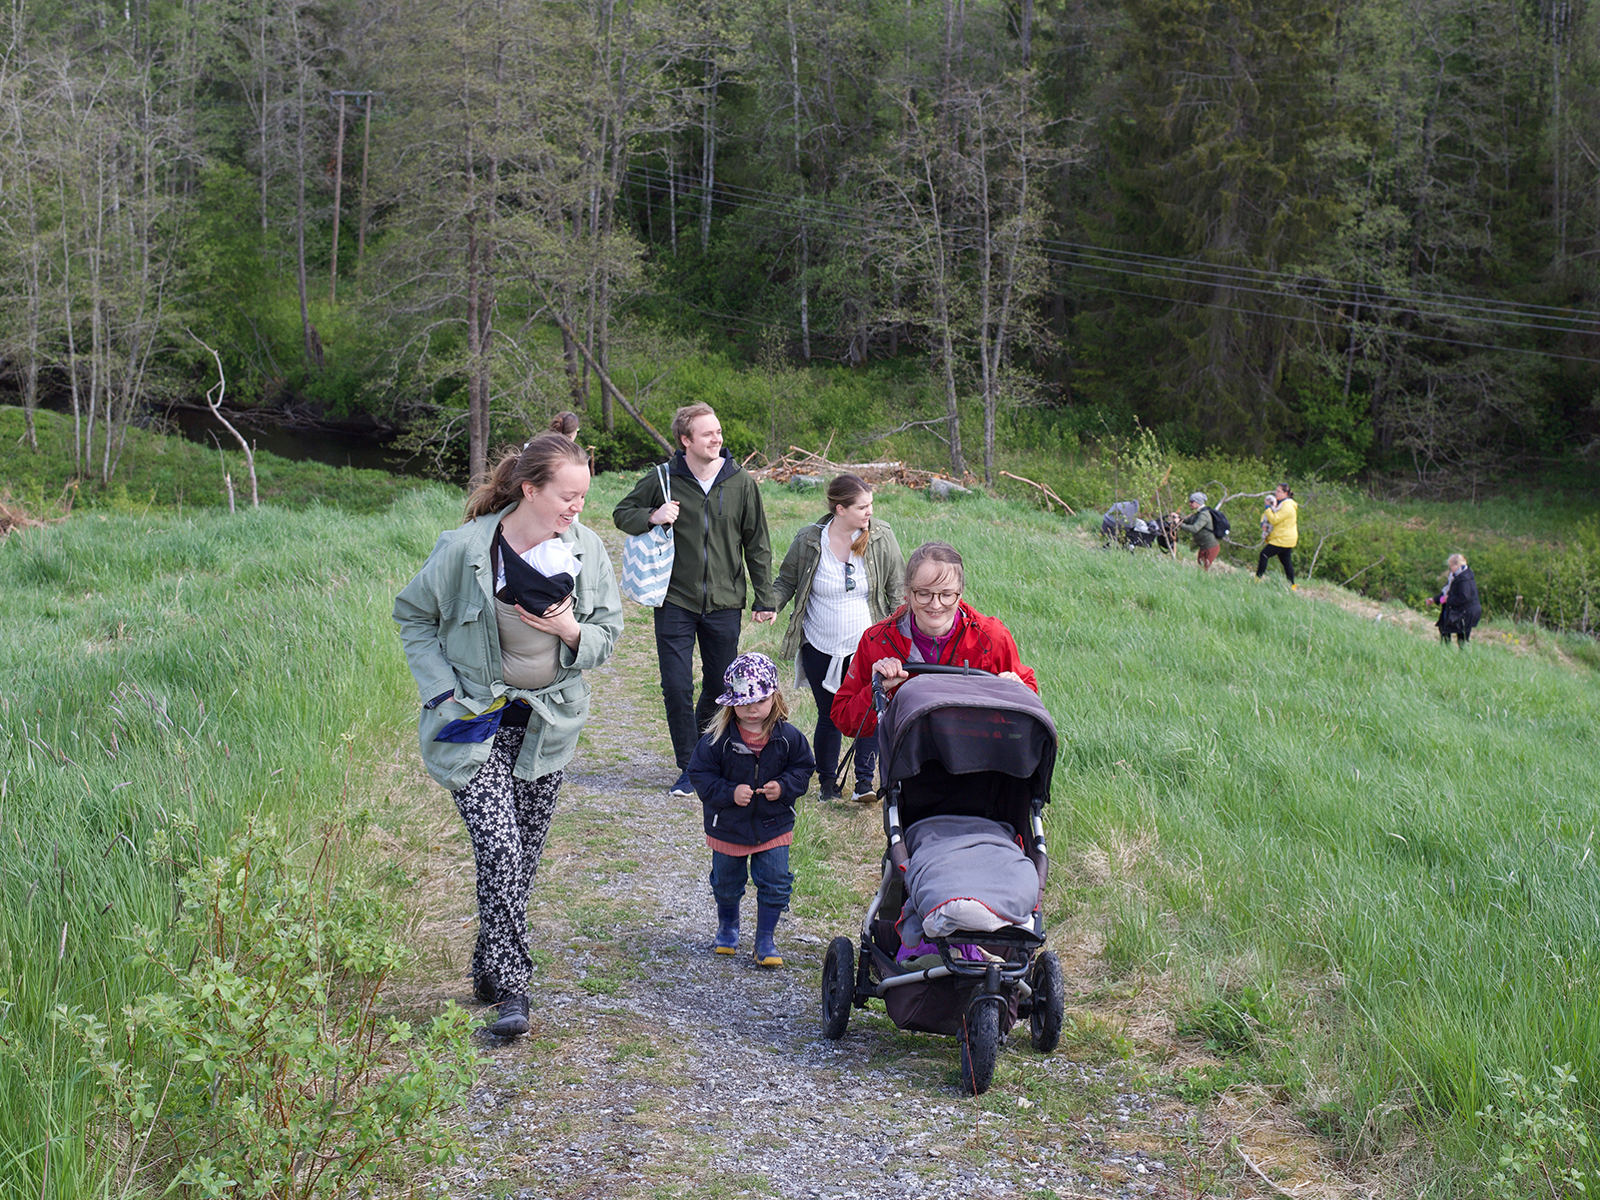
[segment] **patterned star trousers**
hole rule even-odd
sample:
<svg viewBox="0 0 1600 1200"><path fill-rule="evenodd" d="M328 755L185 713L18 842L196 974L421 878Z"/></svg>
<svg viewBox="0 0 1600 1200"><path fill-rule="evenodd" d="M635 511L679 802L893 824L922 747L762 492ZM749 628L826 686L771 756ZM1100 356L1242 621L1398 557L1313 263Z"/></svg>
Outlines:
<svg viewBox="0 0 1600 1200"><path fill-rule="evenodd" d="M529 782L511 774L527 730L522 727L503 727L497 732L488 761L465 787L451 794L471 838L475 861L479 927L471 967L474 980L490 980L500 994L518 994L526 990L533 965L527 949L527 904L564 772L559 770Z"/></svg>

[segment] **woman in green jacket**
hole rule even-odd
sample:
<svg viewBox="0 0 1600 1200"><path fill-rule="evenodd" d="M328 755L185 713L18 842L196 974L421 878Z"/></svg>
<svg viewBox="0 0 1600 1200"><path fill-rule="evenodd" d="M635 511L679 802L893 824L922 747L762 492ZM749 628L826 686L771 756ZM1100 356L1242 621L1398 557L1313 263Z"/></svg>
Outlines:
<svg viewBox="0 0 1600 1200"><path fill-rule="evenodd" d="M481 1001L498 1003L498 1018L488 1028L499 1036L527 1033L531 963L526 944L528 898L563 774L588 711L589 686L582 673L607 661L622 630L622 604L610 561L598 536L577 522L591 483L586 453L570 439L548 431L506 455L468 500L465 524L441 535L423 567L395 600L394 615L422 704L418 735L424 766L452 795L473 842L480 927L472 960L474 992Z"/></svg>
<svg viewBox="0 0 1600 1200"><path fill-rule="evenodd" d="M779 654L784 660L798 657L799 675L809 683L817 704L818 718L812 739L823 800L838 799L837 772L842 735L829 716L833 699L863 631L885 618L901 603L904 583L904 560L892 530L882 521L874 521L870 485L852 473L834 477L827 489L828 514L799 531L786 554L774 589L779 610L792 598L796 601ZM871 734L856 738L853 795L858 799L871 799L875 793L876 738Z"/></svg>

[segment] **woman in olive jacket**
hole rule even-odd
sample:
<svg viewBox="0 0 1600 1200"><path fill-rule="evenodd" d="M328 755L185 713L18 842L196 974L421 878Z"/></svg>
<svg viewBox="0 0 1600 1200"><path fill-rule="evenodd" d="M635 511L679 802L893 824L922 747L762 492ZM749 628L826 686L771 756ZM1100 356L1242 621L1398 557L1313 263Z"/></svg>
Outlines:
<svg viewBox="0 0 1600 1200"><path fill-rule="evenodd" d="M887 524L873 519L871 488L861 477L848 473L835 477L827 487L828 514L798 532L781 566L774 590L779 611L793 598L794 606L778 657L798 660L798 676L810 685L819 713L812 740L823 800L838 799L837 773L843 733L831 720L831 705L863 631L885 618L901 603L904 579L904 561L895 536ZM876 738L871 732L856 739L853 796L870 800L875 794Z"/></svg>
<svg viewBox="0 0 1600 1200"><path fill-rule="evenodd" d="M560 784L588 712L590 689L583 673L609 659L622 629L622 605L610 560L597 535L577 523L591 482L586 453L569 438L548 432L503 457L488 481L471 493L463 526L443 532L422 568L397 597L393 612L422 703L418 735L423 763L435 780L450 791L474 844L479 925L471 972L477 999L499 1004L491 1033L513 1037L528 1032L527 902Z"/></svg>

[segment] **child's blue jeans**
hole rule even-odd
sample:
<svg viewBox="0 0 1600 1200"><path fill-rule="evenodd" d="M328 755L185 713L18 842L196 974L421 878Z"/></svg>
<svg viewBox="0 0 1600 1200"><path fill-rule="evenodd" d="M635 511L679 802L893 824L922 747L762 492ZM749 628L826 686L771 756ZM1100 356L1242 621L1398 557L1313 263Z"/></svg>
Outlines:
<svg viewBox="0 0 1600 1200"><path fill-rule="evenodd" d="M744 856L735 856L713 850L710 882L714 897L720 905L737 905L744 895L747 875L754 884L759 904L780 909L787 907L791 892L793 876L789 869L789 846L783 845Z"/></svg>

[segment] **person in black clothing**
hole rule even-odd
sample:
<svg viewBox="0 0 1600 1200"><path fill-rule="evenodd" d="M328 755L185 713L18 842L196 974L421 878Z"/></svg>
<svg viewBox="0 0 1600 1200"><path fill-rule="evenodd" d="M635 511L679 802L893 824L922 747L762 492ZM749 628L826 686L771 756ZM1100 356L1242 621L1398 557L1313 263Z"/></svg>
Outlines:
<svg viewBox="0 0 1600 1200"><path fill-rule="evenodd" d="M1472 629L1481 618L1482 611L1474 576L1464 556L1458 553L1451 555L1447 561L1447 575L1444 588L1439 596L1429 598L1429 603L1438 605L1441 609L1437 624L1442 642L1447 643L1454 632L1458 646L1463 646L1469 641Z"/></svg>
<svg viewBox="0 0 1600 1200"><path fill-rule="evenodd" d="M768 531L758 484L723 447L721 424L710 406L700 402L677 409L672 431L681 448L666 466L667 495L655 471L644 477L613 509L613 523L624 534L639 535L654 525L672 525L675 535L671 578L664 602L653 613L664 706L678 775L668 791L677 797L696 795L688 773L689 759L704 728L718 709L715 699L727 668L737 656L744 606L752 601L752 621L766 624L776 618ZM694 651L698 643L703 677L698 702L695 698Z"/></svg>

